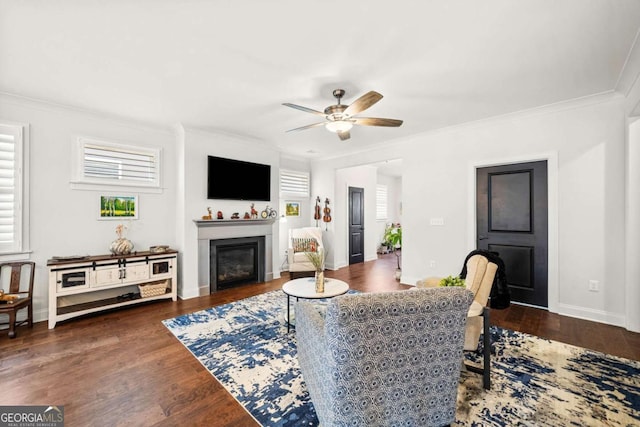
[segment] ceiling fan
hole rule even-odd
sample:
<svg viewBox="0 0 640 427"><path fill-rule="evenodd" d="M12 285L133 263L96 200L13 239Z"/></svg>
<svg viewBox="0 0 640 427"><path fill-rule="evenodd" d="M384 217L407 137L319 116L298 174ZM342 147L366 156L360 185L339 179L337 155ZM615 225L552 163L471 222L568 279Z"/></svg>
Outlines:
<svg viewBox="0 0 640 427"><path fill-rule="evenodd" d="M355 117L355 115L367 109L379 101L384 96L374 91L370 91L354 101L351 105L347 105L341 104L341 99L346 92L342 89L335 89L332 94L337 100L337 104L329 106L322 112L295 104L287 103L283 103L282 105L321 116L325 117L325 121L301 127L288 130L287 132L304 130L325 125L326 129L337 134L341 140L346 140L350 138L350 129L355 125L374 126L399 127L403 122L402 120L383 118L359 117Z"/></svg>

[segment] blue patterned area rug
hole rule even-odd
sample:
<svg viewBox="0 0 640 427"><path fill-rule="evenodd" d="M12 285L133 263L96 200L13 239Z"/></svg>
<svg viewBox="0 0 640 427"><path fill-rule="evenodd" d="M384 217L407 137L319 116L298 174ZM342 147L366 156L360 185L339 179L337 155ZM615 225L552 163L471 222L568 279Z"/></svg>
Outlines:
<svg viewBox="0 0 640 427"><path fill-rule="evenodd" d="M492 357L492 390L483 390L480 375L463 371L459 387L456 426L640 426L640 363L492 326L492 339L495 353ZM262 426L317 426L318 421L298 366L294 328L288 335L285 321L286 311L286 297L280 290L166 320L162 322L180 341L247 410ZM466 353L468 361L481 363L480 353Z"/></svg>

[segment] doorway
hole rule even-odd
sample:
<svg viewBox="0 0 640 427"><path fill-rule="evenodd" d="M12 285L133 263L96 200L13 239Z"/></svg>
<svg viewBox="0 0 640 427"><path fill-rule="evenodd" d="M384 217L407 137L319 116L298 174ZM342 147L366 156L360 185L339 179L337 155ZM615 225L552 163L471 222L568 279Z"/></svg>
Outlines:
<svg viewBox="0 0 640 427"><path fill-rule="evenodd" d="M348 187L349 213L349 222L348 226L349 232L349 264L364 262L364 189L357 187Z"/></svg>
<svg viewBox="0 0 640 427"><path fill-rule="evenodd" d="M476 168L476 248L498 252L504 263L512 301L542 307L548 307L548 240L549 236L548 211L548 182L547 161L531 162Z"/></svg>

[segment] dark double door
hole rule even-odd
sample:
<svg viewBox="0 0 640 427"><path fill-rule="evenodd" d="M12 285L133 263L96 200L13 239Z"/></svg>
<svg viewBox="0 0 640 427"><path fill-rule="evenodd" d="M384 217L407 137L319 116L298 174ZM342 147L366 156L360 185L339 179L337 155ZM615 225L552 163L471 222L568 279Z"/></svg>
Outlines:
<svg viewBox="0 0 640 427"><path fill-rule="evenodd" d="M505 269L512 301L543 307L548 307L548 208L547 185L547 161L540 161L482 168L477 168L477 248L497 252L505 264Z"/></svg>

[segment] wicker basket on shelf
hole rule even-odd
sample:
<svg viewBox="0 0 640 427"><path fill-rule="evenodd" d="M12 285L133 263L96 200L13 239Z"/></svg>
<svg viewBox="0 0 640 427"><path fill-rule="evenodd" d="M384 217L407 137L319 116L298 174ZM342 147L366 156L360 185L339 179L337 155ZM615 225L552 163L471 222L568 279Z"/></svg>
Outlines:
<svg viewBox="0 0 640 427"><path fill-rule="evenodd" d="M142 298L162 295L166 293L167 287L167 281L162 281L160 282L156 282L138 285L140 292Z"/></svg>

